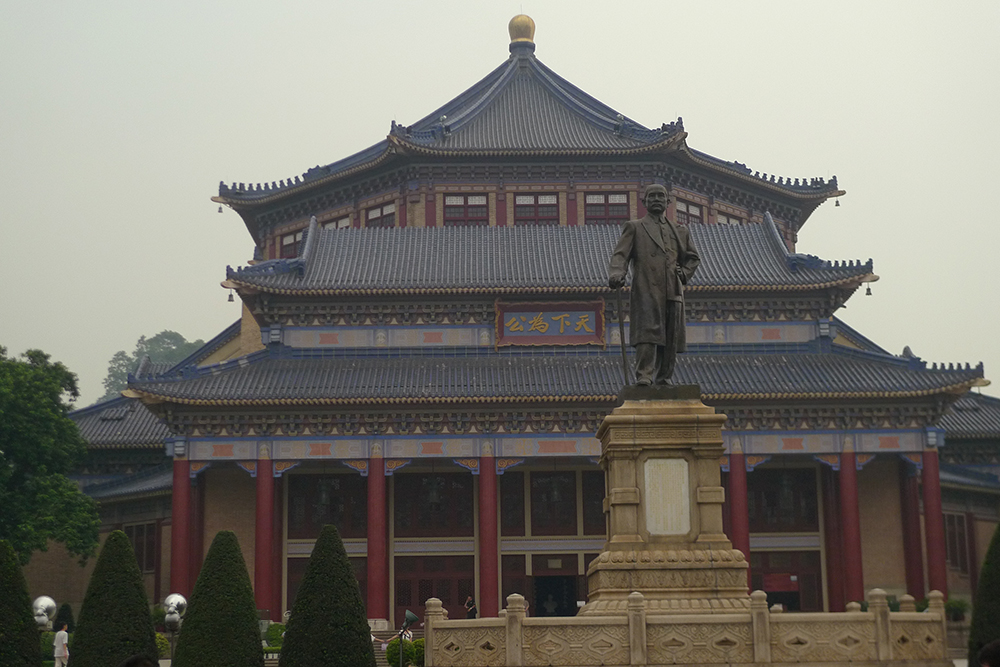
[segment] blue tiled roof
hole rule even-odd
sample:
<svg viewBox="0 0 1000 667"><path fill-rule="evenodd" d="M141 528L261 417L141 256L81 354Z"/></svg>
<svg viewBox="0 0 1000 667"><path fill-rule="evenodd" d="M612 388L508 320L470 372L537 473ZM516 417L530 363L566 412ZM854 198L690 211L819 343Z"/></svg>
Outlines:
<svg viewBox="0 0 1000 667"><path fill-rule="evenodd" d="M169 435L169 429L138 400L121 397L102 402L73 412L68 416L77 424L81 434L91 448L145 448L162 446L165 438ZM143 375L142 378L148 382L155 376Z"/></svg>
<svg viewBox="0 0 1000 667"><path fill-rule="evenodd" d="M163 465L110 482L92 485L84 489L85 494L96 500L105 502L168 492L172 490L172 464L168 462Z"/></svg>
<svg viewBox="0 0 1000 667"><path fill-rule="evenodd" d="M236 270L227 269L227 277L238 283L268 291L318 293L424 292L587 291L607 291L608 263L621 229L616 225L555 226L323 229L312 223L300 258L272 260ZM752 289L800 289L859 281L872 273L872 262L829 262L810 255L788 253L769 214L763 224L724 225L692 224L688 228L703 260L689 290Z"/></svg>
<svg viewBox="0 0 1000 667"><path fill-rule="evenodd" d="M1000 478L993 474L984 472L976 471L966 467L941 463L940 468L940 480L942 485L949 486L971 487L1000 492Z"/></svg>
<svg viewBox="0 0 1000 667"><path fill-rule="evenodd" d="M537 60L531 50L520 50L472 87L409 127L392 123L388 138L342 160L307 170L301 177L263 184L219 183L220 202L247 204L273 201L288 193L375 166L391 158L395 152L450 155L571 155L628 153L656 148L681 147L683 154L703 167L726 172L739 179L752 181L797 196L824 199L838 192L837 179L778 179L752 172L745 164L725 161L686 147L682 119L650 129L632 120L579 89Z"/></svg>
<svg viewBox="0 0 1000 667"><path fill-rule="evenodd" d="M947 414L941 419L939 426L945 429L947 439L995 439L1000 440L1000 399L993 397L969 391L951 406Z"/></svg>
<svg viewBox="0 0 1000 667"><path fill-rule="evenodd" d="M216 404L307 404L557 400L610 401L622 387L620 357L615 351L591 352L557 349L509 350L498 352L464 349L447 353L415 353L389 352L365 355L274 347L234 362L201 368L184 379L130 383L131 390L180 402ZM712 346L712 350L681 355L674 381L700 384L706 401L796 398L845 398L918 396L966 389L982 376L982 366L944 369L920 369L896 357L835 347L826 352L818 342L798 345Z"/></svg>

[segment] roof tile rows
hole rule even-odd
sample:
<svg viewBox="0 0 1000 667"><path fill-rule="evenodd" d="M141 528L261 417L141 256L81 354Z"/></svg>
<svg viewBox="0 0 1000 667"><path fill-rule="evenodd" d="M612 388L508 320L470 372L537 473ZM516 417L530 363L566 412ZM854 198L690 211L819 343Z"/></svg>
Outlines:
<svg viewBox="0 0 1000 667"><path fill-rule="evenodd" d="M682 145L685 135L681 119L654 129L647 128L614 110L561 77L526 51L511 57L477 83L424 118L409 126L392 124L389 137L356 154L330 164L309 169L303 176L268 184L220 184L219 195L226 201L248 204L271 201L288 193L374 166L392 157L390 142L401 146L403 151L432 152L443 154L527 154L566 155L586 153L602 154L649 150L658 146ZM836 180L812 179L780 179L754 174L743 164L725 161L685 147L689 156L697 163L802 196L823 198L838 191Z"/></svg>
<svg viewBox="0 0 1000 667"><path fill-rule="evenodd" d="M165 492L172 490L173 481L172 464L168 461L167 463L145 471L127 476L121 479L86 487L84 491L90 497L100 501L107 501L128 496L133 497Z"/></svg>
<svg viewBox="0 0 1000 667"><path fill-rule="evenodd" d="M265 351L252 356L249 363L227 365L224 369L206 368L188 379L134 382L129 387L144 393L182 402L233 403L293 403L316 404L359 403L566 400L611 400L623 385L620 357L613 353L567 354L541 349L533 353L507 354L469 352L468 356L421 355L405 356L332 356L300 355L288 350L289 358L272 357ZM706 400L736 400L752 398L873 397L921 395L966 389L982 375L982 367L945 370L916 369L905 361L890 356L840 349L825 353L806 344L795 350L786 345L769 354L765 345L752 352L733 350L727 354L688 354L680 356L675 383L699 383Z"/></svg>
<svg viewBox="0 0 1000 667"><path fill-rule="evenodd" d="M103 402L72 412L69 416L77 425L81 434L92 448L130 448L146 446L161 446L164 440L169 434L168 428L140 402L122 397ZM152 376L147 375L142 377L148 381Z"/></svg>
<svg viewBox="0 0 1000 667"><path fill-rule="evenodd" d="M228 269L227 277L243 284L268 290L298 292L347 292L359 290L390 291L444 290L449 291L553 291L578 289L600 291L607 290L608 262L620 233L618 225L556 226L324 229L311 225L302 257L292 260L272 260L236 270ZM773 220L768 216L763 224L725 225L695 224L688 226L703 261L689 289L805 288L854 281L871 274L872 262L830 263L814 257L789 253L778 235Z"/></svg>
<svg viewBox="0 0 1000 667"><path fill-rule="evenodd" d="M962 397L952 405L949 411L942 419L939 425L945 429L948 439L1000 439L1000 398L970 392Z"/></svg>

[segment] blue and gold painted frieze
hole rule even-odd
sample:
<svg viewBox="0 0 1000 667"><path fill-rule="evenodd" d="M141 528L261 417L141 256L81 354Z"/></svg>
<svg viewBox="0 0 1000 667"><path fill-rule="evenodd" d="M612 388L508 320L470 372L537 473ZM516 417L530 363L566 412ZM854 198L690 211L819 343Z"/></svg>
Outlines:
<svg viewBox="0 0 1000 667"><path fill-rule="evenodd" d="M574 434L559 436L523 436L478 438L458 436L379 438L274 438L266 440L248 439L193 439L187 444L188 458L193 461L231 461L258 459L258 443L270 443L270 457L277 460L336 460L365 459L376 457L413 459L420 458L457 458L490 455L498 457L596 457L600 455L600 442L593 436Z"/></svg>
<svg viewBox="0 0 1000 667"><path fill-rule="evenodd" d="M603 309L593 304L573 303L557 309L551 304L503 304L493 327L478 325L404 325L337 327L286 327L281 330L281 342L288 347L300 349L360 349L478 347L484 348L523 345L562 346L578 345L591 346L619 345L620 339L617 322L605 322ZM817 324L812 322L785 322L781 323L689 323L686 327L688 343L702 345L792 343L805 343L819 336ZM629 328L626 322L626 339Z"/></svg>

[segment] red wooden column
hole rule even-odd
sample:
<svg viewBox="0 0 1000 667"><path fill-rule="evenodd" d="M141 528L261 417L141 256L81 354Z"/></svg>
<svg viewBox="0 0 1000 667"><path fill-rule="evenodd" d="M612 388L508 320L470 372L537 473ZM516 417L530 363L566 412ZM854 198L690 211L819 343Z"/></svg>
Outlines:
<svg viewBox="0 0 1000 667"><path fill-rule="evenodd" d="M191 487L189 461L185 458L175 458L173 467L171 534L171 560L170 593L179 593L187 597L191 594L189 567L190 555L190 505Z"/></svg>
<svg viewBox="0 0 1000 667"><path fill-rule="evenodd" d="M387 538L386 481L384 459L380 456L370 458L368 462L367 493L367 617L373 619L389 619L388 557Z"/></svg>
<svg viewBox="0 0 1000 667"><path fill-rule="evenodd" d="M924 449L923 454L922 480L924 509L924 524L927 558L928 582L930 590L939 590L946 598L948 593L944 527L939 472L939 462L937 449L932 446Z"/></svg>
<svg viewBox="0 0 1000 667"><path fill-rule="evenodd" d="M839 511L838 485L837 474L834 469L823 466L822 483L824 518L824 537L826 557L828 606L830 612L839 612L845 610L844 587L843 550L841 526Z"/></svg>
<svg viewBox="0 0 1000 667"><path fill-rule="evenodd" d="M908 594L919 600L925 598L922 544L921 542L920 507L920 495L918 479L910 463L900 461L900 493L906 584Z"/></svg>
<svg viewBox="0 0 1000 667"><path fill-rule="evenodd" d="M268 609L273 621L273 565L274 517L274 482L273 467L270 458L258 460L256 464L256 505L254 590L257 609Z"/></svg>
<svg viewBox="0 0 1000 667"><path fill-rule="evenodd" d="M479 458L479 598L477 602L480 617L496 617L498 613L498 559L499 561L497 518L497 485L495 460L491 450L484 447L484 455Z"/></svg>
<svg viewBox="0 0 1000 667"><path fill-rule="evenodd" d="M738 439L733 439L731 448L729 468L729 495L731 538L733 548L741 551L749 564L750 552L750 543L748 503L747 474L745 456L740 443ZM750 572L748 568L747 573L748 588L750 585Z"/></svg>
<svg viewBox="0 0 1000 667"><path fill-rule="evenodd" d="M861 542L856 460L853 443L849 441L845 443L840 460L839 483L841 523L843 538L844 583L847 602L864 601L864 591Z"/></svg>
<svg viewBox="0 0 1000 667"><path fill-rule="evenodd" d="M272 593L273 599L272 606L268 607L272 610L272 620L282 622L283 602L282 589L284 528L283 524L285 511L284 506L284 478L275 476L274 487L274 510L272 560Z"/></svg>

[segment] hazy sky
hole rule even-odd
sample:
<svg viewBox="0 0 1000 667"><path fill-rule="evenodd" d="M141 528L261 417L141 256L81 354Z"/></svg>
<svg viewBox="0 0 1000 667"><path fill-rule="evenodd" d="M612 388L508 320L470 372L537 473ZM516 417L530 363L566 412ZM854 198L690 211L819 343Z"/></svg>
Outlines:
<svg viewBox="0 0 1000 667"><path fill-rule="evenodd" d="M507 21L522 10L536 20L536 57L585 91L649 127L683 116L689 146L766 173L801 178L837 175L848 196L817 209L800 234L798 250L830 259L874 259L879 280L868 298L859 291L838 315L895 354L907 345L929 362L986 362L986 377L1000 380L998 288L1000 149L1000 1L723 2L533 1L376 2L32 2L0 0L0 342L13 354L39 347L80 375L83 406L99 397L108 361L117 349L132 350L138 337L172 328L190 339L212 337L239 316L239 302L229 304L221 287L226 265L245 264L253 245L238 215L210 203L220 181L277 181L347 156L384 138L393 120L409 125L478 81L508 57ZM984 392L1000 395L999 383Z"/></svg>

